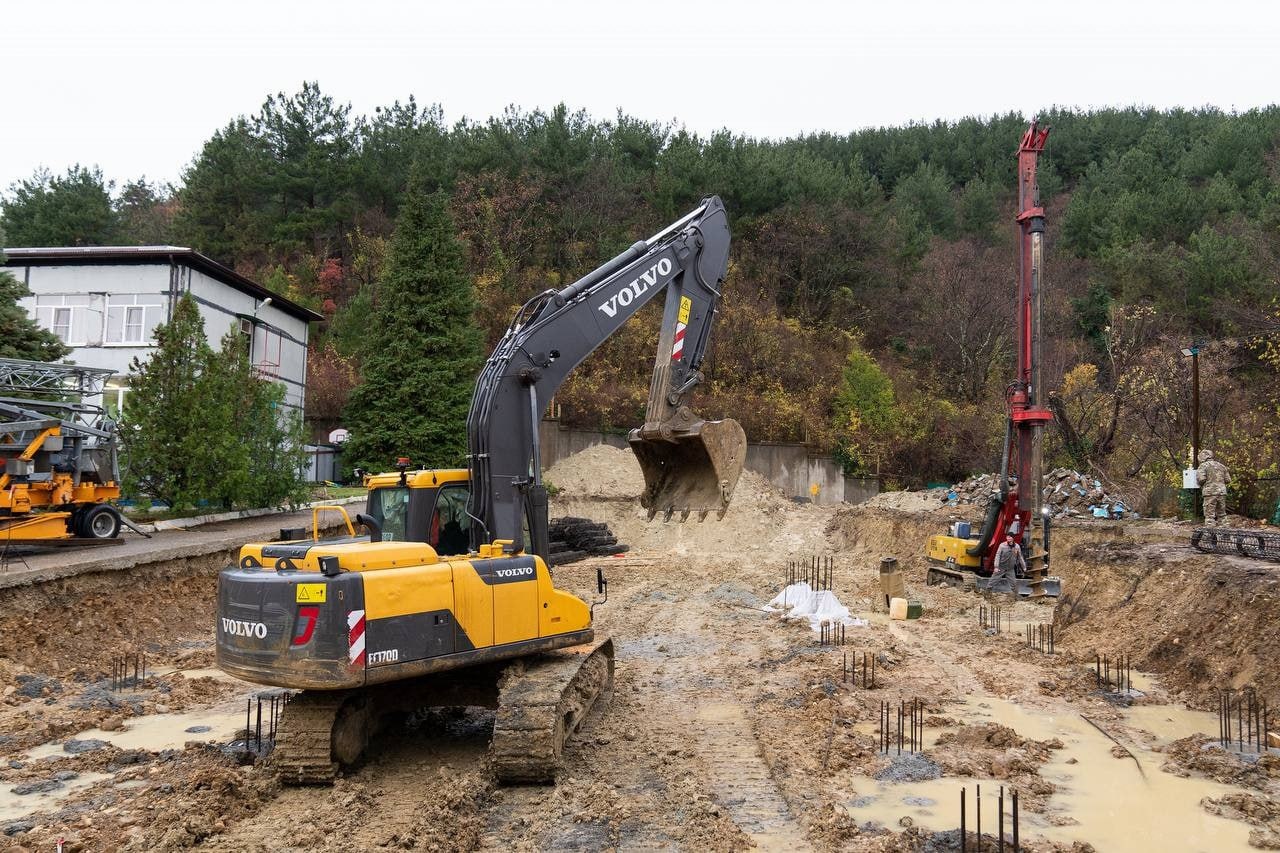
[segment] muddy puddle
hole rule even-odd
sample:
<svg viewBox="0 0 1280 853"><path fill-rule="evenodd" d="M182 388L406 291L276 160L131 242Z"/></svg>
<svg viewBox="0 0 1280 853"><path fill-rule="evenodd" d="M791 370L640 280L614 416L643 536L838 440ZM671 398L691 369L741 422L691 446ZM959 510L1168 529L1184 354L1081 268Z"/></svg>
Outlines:
<svg viewBox="0 0 1280 853"><path fill-rule="evenodd" d="M6 823L24 818L35 813L55 810L74 794L104 780L111 778L110 774L90 772L82 773L70 779L57 780L55 771L51 768L49 781L57 786L52 790L23 794L15 793L15 784L6 784L0 787L0 823Z"/></svg>
<svg viewBox="0 0 1280 853"><path fill-rule="evenodd" d="M1165 745L1175 740L1198 734L1218 736L1218 717L1214 713L1192 710L1172 705L1135 705L1123 710L1125 724L1132 728L1139 729L1154 735L1156 745ZM1137 672L1134 676L1135 687L1137 683Z"/></svg>
<svg viewBox="0 0 1280 853"><path fill-rule="evenodd" d="M167 750L181 750L188 741L213 741L224 743L232 740L245 723L245 707L243 698L236 698L209 708L200 708L184 712L126 718L123 729L115 731L91 729L73 735L74 740L99 740L123 749L138 749L156 752ZM52 742L34 748L26 754L28 759L35 760L68 756L61 742Z"/></svg>
<svg viewBox="0 0 1280 853"><path fill-rule="evenodd" d="M249 687L248 683L229 675L215 667L187 668L181 668L169 666L160 666L148 671L148 676L161 677L173 674L177 674L188 680L194 680L200 678L211 678L218 681L243 685Z"/></svg>
<svg viewBox="0 0 1280 853"><path fill-rule="evenodd" d="M1203 797L1218 797L1235 789L1208 780L1180 778L1160 771L1163 757L1138 742L1125 743L1136 759L1114 757L1111 750L1115 744L1072 709L1061 707L1048 712L989 697L970 699L948 715L975 722L994 722L1014 728L1021 736L1041 740L1058 739L1064 744L1041 769L1041 776L1059 787L1049 801L1049 814L1075 821L1067 826L1052 825L1046 816L1022 811L1020 825L1022 839L1042 838L1059 842L1088 841L1100 850L1163 851L1170 849L1205 851L1249 850L1247 825L1208 814L1198 805ZM894 829L905 815L929 830L955 829L959 823L959 793L962 786L968 786L968 827L976 827L975 784L982 784L983 829L995 834L1001 780L952 778L913 783L883 783L864 776L851 779L857 795L845 805L858 822L874 821ZM1204 715L1191 712L1181 715L1168 705L1139 708L1134 724L1153 732L1161 742L1178 738L1187 727L1201 729ZM1006 788L1005 810L1011 812L1011 799ZM925 742L931 745L937 738L927 730Z"/></svg>

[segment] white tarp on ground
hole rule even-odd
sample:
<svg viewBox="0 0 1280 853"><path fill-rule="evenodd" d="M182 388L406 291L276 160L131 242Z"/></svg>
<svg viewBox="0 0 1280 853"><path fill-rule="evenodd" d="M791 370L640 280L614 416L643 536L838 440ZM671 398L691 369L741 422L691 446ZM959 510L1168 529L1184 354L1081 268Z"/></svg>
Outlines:
<svg viewBox="0 0 1280 853"><path fill-rule="evenodd" d="M784 619L806 619L814 631L818 631L821 624L825 621L831 624L855 625L859 622L851 617L848 608L841 604L834 592L827 590L815 591L805 582L789 585L764 607L765 611L781 613Z"/></svg>

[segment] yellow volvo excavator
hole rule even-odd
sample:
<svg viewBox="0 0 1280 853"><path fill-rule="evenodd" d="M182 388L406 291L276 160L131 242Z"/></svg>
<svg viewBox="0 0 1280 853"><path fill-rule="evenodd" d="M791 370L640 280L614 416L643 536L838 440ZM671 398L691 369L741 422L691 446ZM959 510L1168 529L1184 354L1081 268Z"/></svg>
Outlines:
<svg viewBox="0 0 1280 853"><path fill-rule="evenodd" d="M245 545L236 564L219 574L216 662L224 671L249 681L302 691L286 706L277 735L274 760L289 783L322 783L359 758L386 713L435 705L496 707L493 749L495 771L502 782L539 782L553 780L565 742L612 682L613 642L594 634L591 605L555 586L545 560L548 550L547 492L541 481L537 427L541 414L568 373L659 292L667 293L646 422L629 437L646 478L642 502L652 516L724 514L745 459L745 434L736 420L701 421L682 403L697 384L727 265L729 233L723 204L713 196L685 217L564 289L543 292L523 306L479 375L468 419L468 469L411 472L405 459L396 472L368 477L368 510L357 518L370 534L331 540L301 540ZM605 579L598 572L597 593L607 595Z"/></svg>

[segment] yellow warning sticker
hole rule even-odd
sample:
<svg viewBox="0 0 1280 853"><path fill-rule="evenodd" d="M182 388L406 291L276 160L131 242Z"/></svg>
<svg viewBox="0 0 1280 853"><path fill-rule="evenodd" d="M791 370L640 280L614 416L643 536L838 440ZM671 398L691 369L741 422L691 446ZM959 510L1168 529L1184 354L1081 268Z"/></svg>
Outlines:
<svg viewBox="0 0 1280 853"><path fill-rule="evenodd" d="M326 599L327 585L322 583L304 583L296 585L296 603L325 603Z"/></svg>
<svg viewBox="0 0 1280 853"><path fill-rule="evenodd" d="M685 295L681 297L678 319L678 323L688 324L691 307L691 299Z"/></svg>

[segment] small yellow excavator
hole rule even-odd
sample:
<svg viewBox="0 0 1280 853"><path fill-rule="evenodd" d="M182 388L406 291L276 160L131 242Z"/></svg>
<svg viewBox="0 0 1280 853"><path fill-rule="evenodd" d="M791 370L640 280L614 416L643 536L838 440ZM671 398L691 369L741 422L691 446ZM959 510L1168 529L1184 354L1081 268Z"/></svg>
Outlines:
<svg viewBox="0 0 1280 853"><path fill-rule="evenodd" d="M702 421L683 402L697 384L726 269L730 238L723 204L713 196L683 218L563 289L544 291L521 307L478 378L468 419L468 469L411 471L403 458L394 472L367 477L368 509L356 519L369 533L331 540L309 539L246 545L219 578L216 657L222 670L249 681L301 691L288 702L278 728L273 759L289 783L326 783L345 765L354 764L387 713L428 707L469 705L496 708L492 747L496 774L504 783L553 781L565 743L612 681L613 642L594 633L593 607L607 599L607 581L597 571L597 601L590 604L554 586L548 566L548 495L541 479L538 427L541 414L571 370L664 289L666 301L645 424L629 436L646 479L642 503L653 516L724 514L745 460L745 434L736 420Z"/></svg>

